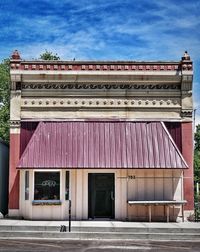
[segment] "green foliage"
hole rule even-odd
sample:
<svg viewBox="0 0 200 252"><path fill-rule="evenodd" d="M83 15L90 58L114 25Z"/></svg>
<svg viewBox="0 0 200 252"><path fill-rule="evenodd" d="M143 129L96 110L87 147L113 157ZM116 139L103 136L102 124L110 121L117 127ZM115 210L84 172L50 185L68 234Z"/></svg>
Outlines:
<svg viewBox="0 0 200 252"><path fill-rule="evenodd" d="M9 71L10 71L9 65L10 61L9 59L5 59L1 64L0 62L0 138L6 142L9 143L9 120L10 116L9 112L10 108L10 75ZM45 52L40 55L40 59L45 60L60 60L60 58L57 54L53 54L53 53L46 50Z"/></svg>
<svg viewBox="0 0 200 252"><path fill-rule="evenodd" d="M195 140L195 150L199 150L200 152L200 125L199 123L196 127Z"/></svg>
<svg viewBox="0 0 200 252"><path fill-rule="evenodd" d="M194 170L195 180L196 182L200 182L200 124L198 124L196 128L195 138L195 142L194 159Z"/></svg>
<svg viewBox="0 0 200 252"><path fill-rule="evenodd" d="M9 60L4 60L0 65L0 103L6 104L9 103L10 91L10 83L9 66Z"/></svg>
<svg viewBox="0 0 200 252"><path fill-rule="evenodd" d="M195 151L194 154L194 171L195 179L196 183L198 180L200 183L200 151Z"/></svg>
<svg viewBox="0 0 200 252"><path fill-rule="evenodd" d="M45 50L45 52L40 55L40 59L45 60L60 60L60 58L57 54L53 54L52 52Z"/></svg>
<svg viewBox="0 0 200 252"><path fill-rule="evenodd" d="M0 65L0 138L6 142L9 143L9 118L10 96L10 83L9 64L9 59L5 59Z"/></svg>

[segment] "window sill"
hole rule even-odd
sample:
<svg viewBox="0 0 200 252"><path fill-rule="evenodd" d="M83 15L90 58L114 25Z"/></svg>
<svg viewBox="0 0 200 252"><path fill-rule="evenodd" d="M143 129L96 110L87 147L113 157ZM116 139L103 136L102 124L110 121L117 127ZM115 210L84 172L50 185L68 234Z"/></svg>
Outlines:
<svg viewBox="0 0 200 252"><path fill-rule="evenodd" d="M59 200L33 200L32 203L32 205L60 205L63 203Z"/></svg>

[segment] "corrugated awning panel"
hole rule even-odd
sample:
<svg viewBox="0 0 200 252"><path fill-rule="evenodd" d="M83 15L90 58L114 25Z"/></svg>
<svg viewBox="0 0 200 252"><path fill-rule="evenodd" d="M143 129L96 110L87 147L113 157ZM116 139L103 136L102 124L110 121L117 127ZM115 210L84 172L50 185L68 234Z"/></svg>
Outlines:
<svg viewBox="0 0 200 252"><path fill-rule="evenodd" d="M18 168L137 168L150 168L173 169L177 168L181 169L188 167L182 156L163 123L159 122L115 122L117 121L107 122L98 121L92 122L81 121L77 122L40 122L25 150L18 164Z"/></svg>

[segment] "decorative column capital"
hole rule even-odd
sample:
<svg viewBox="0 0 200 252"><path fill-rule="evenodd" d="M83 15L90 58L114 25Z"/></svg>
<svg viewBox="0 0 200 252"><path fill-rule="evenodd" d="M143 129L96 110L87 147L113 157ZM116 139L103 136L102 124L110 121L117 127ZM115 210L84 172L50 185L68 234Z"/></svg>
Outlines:
<svg viewBox="0 0 200 252"><path fill-rule="evenodd" d="M20 128L21 124L20 120L10 120L10 128Z"/></svg>
<svg viewBox="0 0 200 252"><path fill-rule="evenodd" d="M190 117L191 118L193 114L193 110L191 109L183 109L181 112L181 117Z"/></svg>

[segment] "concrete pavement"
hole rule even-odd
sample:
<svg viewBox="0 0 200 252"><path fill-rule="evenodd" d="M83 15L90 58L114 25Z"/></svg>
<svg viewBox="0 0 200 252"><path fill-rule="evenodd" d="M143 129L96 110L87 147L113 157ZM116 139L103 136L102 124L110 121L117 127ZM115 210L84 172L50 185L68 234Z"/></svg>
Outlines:
<svg viewBox="0 0 200 252"><path fill-rule="evenodd" d="M57 252L61 251L66 252L112 252L122 252L135 251L139 252L144 251L159 252L157 251L168 252L178 252L189 251L196 252L200 251L200 241L161 241L139 240L27 240L29 239L23 240L0 240L0 252L6 252L10 251L15 252Z"/></svg>
<svg viewBox="0 0 200 252"><path fill-rule="evenodd" d="M49 239L47 238L56 239L137 239L180 240L200 240L200 223L188 222L172 223L154 222L150 223L144 222L133 222L111 221L72 221L72 231L70 234L68 231L68 221L34 221L24 220L4 219L0 219L0 238L19 238L33 238L37 239L42 238ZM67 232L60 232L61 225L65 225Z"/></svg>

